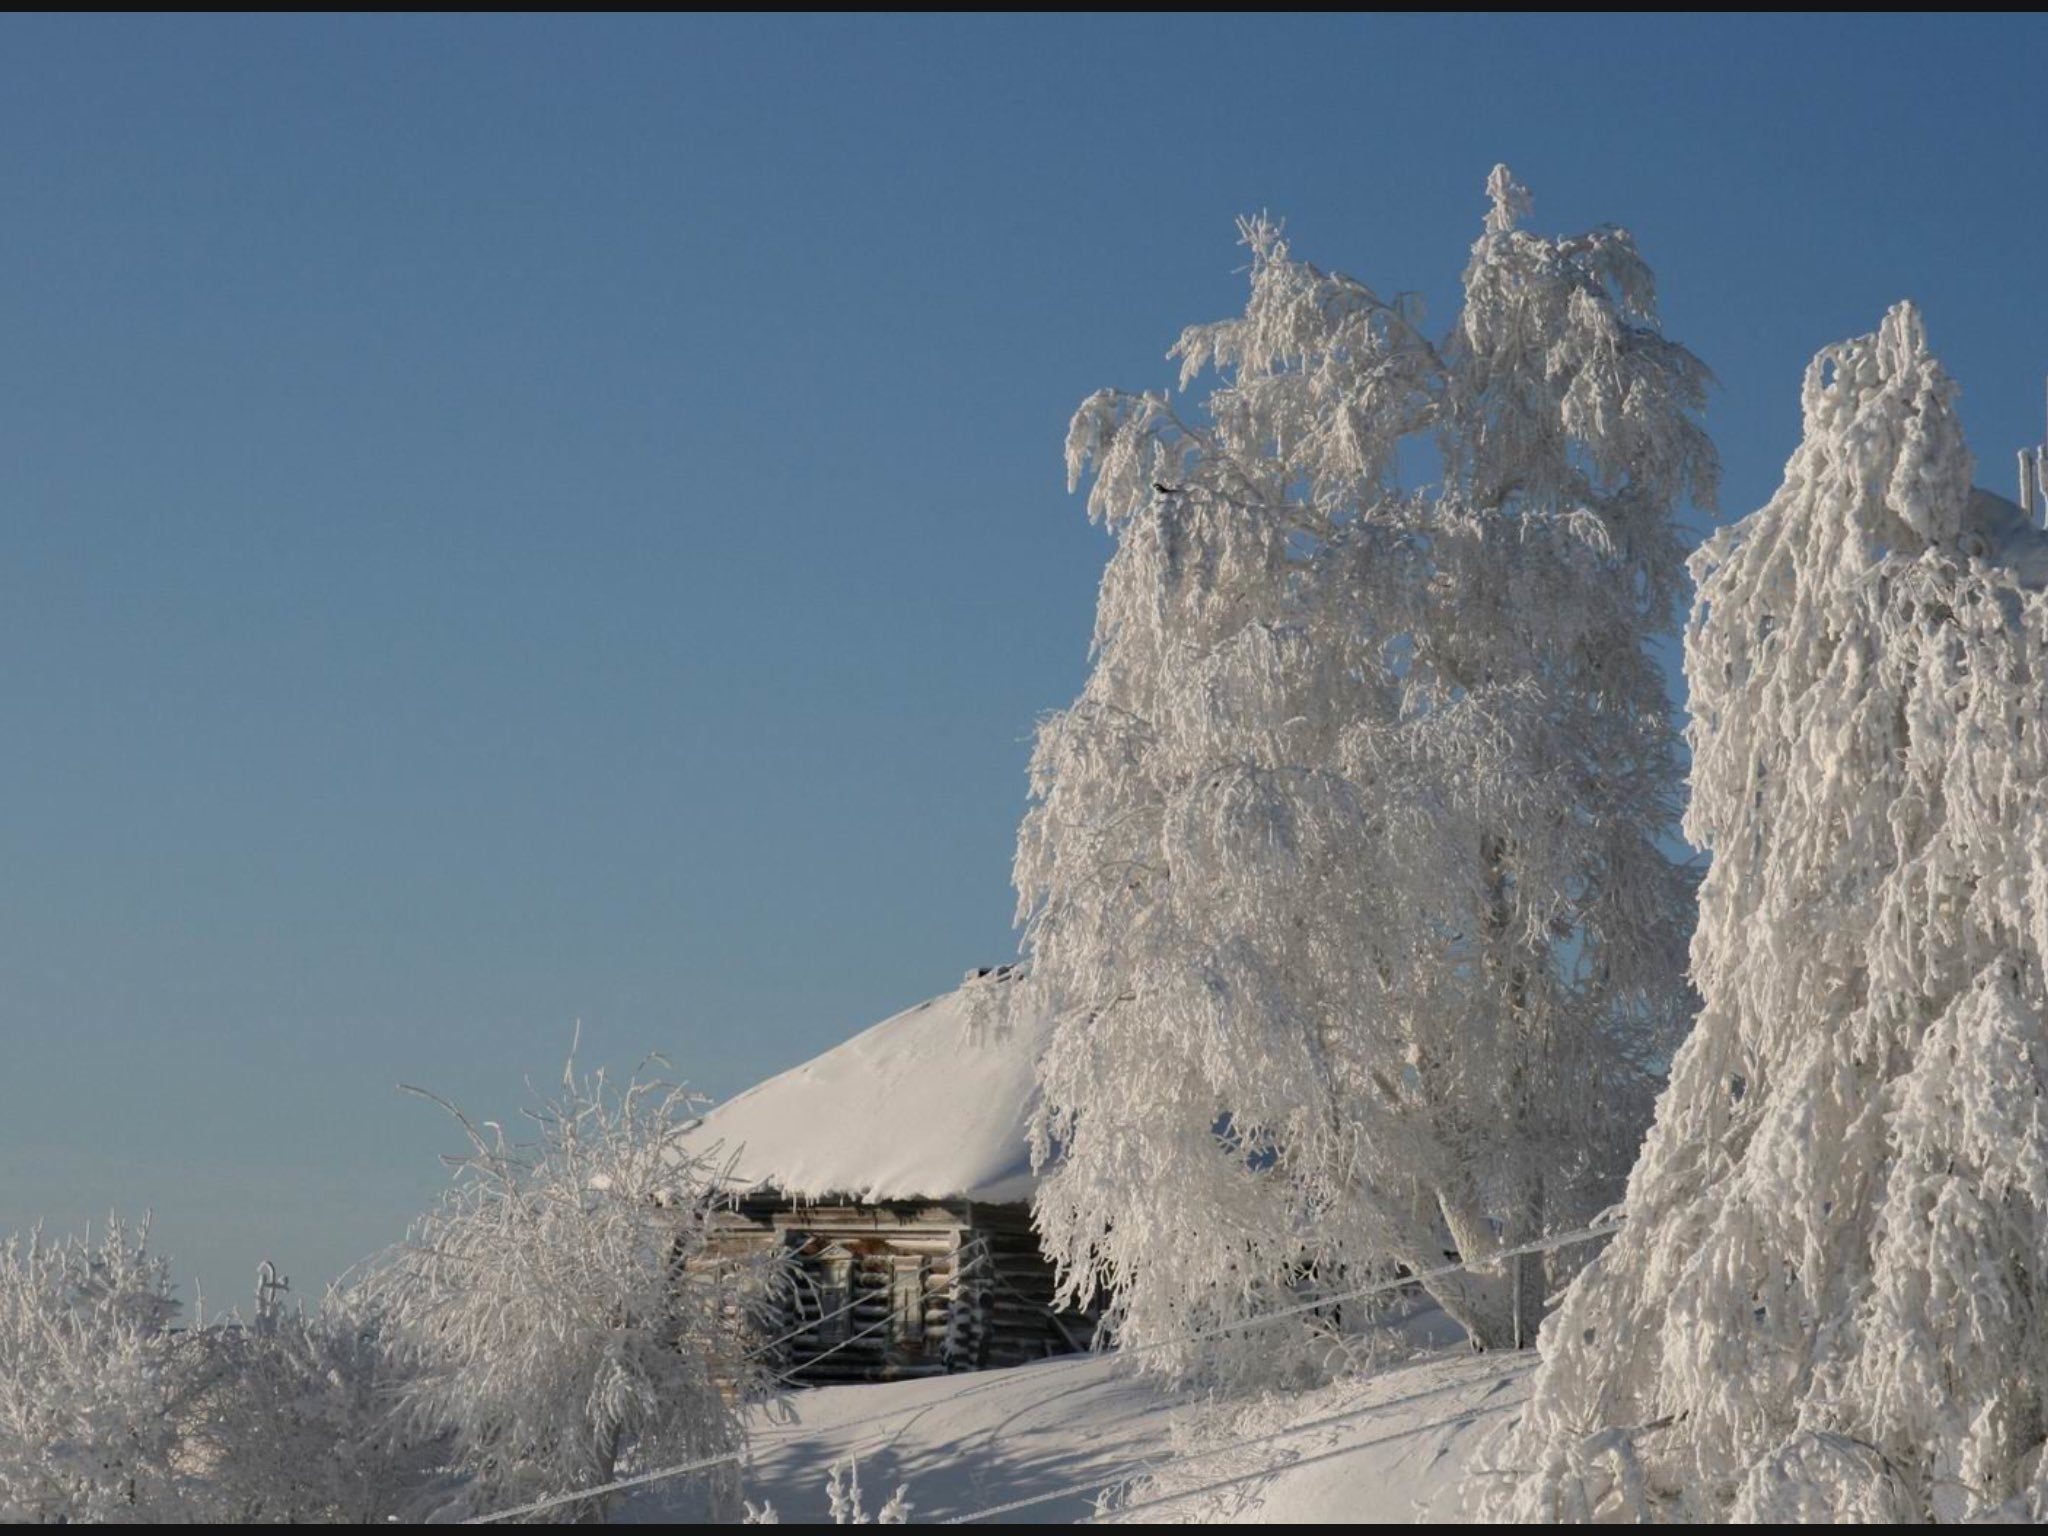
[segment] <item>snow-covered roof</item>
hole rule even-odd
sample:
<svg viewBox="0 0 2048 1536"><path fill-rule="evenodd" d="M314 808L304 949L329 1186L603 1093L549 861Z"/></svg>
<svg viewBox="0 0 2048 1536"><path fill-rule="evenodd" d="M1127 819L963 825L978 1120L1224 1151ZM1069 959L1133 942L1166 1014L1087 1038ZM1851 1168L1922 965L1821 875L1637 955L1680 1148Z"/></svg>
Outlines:
<svg viewBox="0 0 2048 1536"><path fill-rule="evenodd" d="M969 993L1002 982L986 977L887 1019L844 1043L719 1105L684 1140L693 1151L718 1147L721 1159L733 1159L735 1180L804 1201L958 1199L998 1202L1028 1199L1035 1183L1025 1134L1036 1100L1035 1066L1045 1031L1022 1020L1005 1029L976 1031L969 1024Z"/></svg>

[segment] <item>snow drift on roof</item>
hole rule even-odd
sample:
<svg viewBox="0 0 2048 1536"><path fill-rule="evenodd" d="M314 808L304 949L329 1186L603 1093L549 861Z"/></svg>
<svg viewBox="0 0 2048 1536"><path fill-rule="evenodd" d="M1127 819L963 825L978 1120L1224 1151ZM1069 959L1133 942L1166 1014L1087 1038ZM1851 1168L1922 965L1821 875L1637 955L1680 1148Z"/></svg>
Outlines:
<svg viewBox="0 0 2048 1536"><path fill-rule="evenodd" d="M736 1096L709 1112L685 1140L691 1148L717 1147L734 1162L736 1180L806 1201L942 1199L1027 1200L1035 1184L1025 1134L1036 1103L1035 1063L1045 1032L1022 1019L1001 1033L969 1029L969 992L999 982L972 979L961 988L883 1021L828 1052Z"/></svg>

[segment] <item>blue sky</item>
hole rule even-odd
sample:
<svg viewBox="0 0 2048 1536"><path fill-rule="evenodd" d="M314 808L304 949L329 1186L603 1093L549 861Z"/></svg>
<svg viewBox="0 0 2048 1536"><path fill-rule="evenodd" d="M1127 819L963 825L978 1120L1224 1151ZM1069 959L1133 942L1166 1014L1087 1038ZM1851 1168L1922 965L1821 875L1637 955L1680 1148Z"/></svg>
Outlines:
<svg viewBox="0 0 2048 1536"><path fill-rule="evenodd" d="M1094 387L1165 385L1176 331L1240 305L1236 214L1283 214L1301 254L1450 311L1491 165L1505 159L1535 191L1539 227L1629 226L1661 274L1667 327L1712 364L1729 515L1760 502L1796 439L1798 378L1810 354L1914 296L1954 373L1986 482L2006 489L2013 448L2039 438L2048 350L2038 19L1860 19L10 20L0 28L0 870L0 1230L153 1206L160 1239L217 1304L242 1300L261 1256L310 1282L392 1237L438 1182L446 1128L392 1085L414 1080L495 1115L556 1069L581 1018L587 1059L624 1065L653 1048L723 1095L1013 952L1008 861L1032 720L1078 689L1104 542L1061 483L1065 418Z"/></svg>

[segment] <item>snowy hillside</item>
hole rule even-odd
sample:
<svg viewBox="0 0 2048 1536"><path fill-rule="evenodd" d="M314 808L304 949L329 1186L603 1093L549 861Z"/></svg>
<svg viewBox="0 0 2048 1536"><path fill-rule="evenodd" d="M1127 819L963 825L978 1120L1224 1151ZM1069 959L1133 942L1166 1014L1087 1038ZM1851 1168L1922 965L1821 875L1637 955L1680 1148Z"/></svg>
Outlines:
<svg viewBox="0 0 2048 1536"><path fill-rule="evenodd" d="M869 1511L906 1483L915 1524L979 1515L989 1523L1074 1523L1089 1517L1106 1489L1122 1492L1121 1518L1143 1523L1389 1522L1456 1518L1458 1482L1475 1447L1521 1402L1534 1354L1477 1355L1454 1348L1310 1394L1272 1399L1218 1419L1196 1394L1177 1395L1096 1355L985 1373L873 1386L832 1387L804 1392L752 1415L745 1492L754 1505L770 1502L784 1523L828 1520L827 1475L834 1462L856 1457ZM672 1495L656 1488L618 1511L625 1522L669 1519Z"/></svg>
<svg viewBox="0 0 2048 1536"><path fill-rule="evenodd" d="M1028 1198L1034 1185L1025 1133L1035 1101L1034 1065L1043 1037L1024 1022L998 1033L974 1031L968 1015L971 989L1002 983L980 980L882 1021L832 1050L736 1096L708 1113L684 1142L692 1151L718 1147L722 1157L736 1157L735 1178L744 1185L770 1185L795 1198L817 1200L838 1196L867 1201L926 1198L1010 1201Z"/></svg>

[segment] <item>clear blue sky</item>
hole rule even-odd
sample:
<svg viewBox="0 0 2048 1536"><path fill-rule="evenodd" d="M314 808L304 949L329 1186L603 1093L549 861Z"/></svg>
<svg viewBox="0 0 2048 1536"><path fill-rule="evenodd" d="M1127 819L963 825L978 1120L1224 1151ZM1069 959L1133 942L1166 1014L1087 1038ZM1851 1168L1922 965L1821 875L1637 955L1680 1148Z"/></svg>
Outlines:
<svg viewBox="0 0 2048 1536"><path fill-rule="evenodd" d="M12 20L0 25L0 1051L0 1230L153 1205L162 1242L219 1302L241 1301L260 1256L314 1281L397 1233L438 1179L444 1127L392 1085L415 1080L497 1115L558 1066L578 1017L594 1062L661 1049L705 1089L728 1093L1013 952L1008 862L1032 720L1078 689L1104 540L1063 491L1059 446L1071 407L1098 385L1161 386L1176 330L1240 305L1234 215L1284 214L1302 254L1449 310L1491 165L1504 159L1534 188L1541 227L1627 224L1661 272L1668 328L1711 362L1730 513L1760 501L1796 438L1798 377L1811 352L1914 296L1954 372L1987 482L2005 489L2013 448L2039 437L2047 337L2041 21L1947 16L1921 20L1191 19L899 20Z"/></svg>

